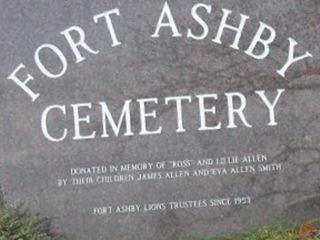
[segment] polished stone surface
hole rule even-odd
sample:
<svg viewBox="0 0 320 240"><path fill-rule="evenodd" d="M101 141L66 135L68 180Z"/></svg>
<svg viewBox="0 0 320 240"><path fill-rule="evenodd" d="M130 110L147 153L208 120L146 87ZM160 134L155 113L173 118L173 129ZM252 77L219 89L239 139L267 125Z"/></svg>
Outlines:
<svg viewBox="0 0 320 240"><path fill-rule="evenodd" d="M53 218L54 226L72 239L82 240L115 239L162 239L171 240L177 236L216 235L232 231L239 232L252 227L277 221L301 221L320 217L320 84L319 75L320 3L316 0L250 0L200 1L213 6L211 14L199 10L209 27L208 36L203 40L196 41L186 37L188 27L201 34L200 26L190 15L191 7L199 1L183 0L168 1L173 15L182 37L172 38L172 31L162 30L159 38L152 38L164 1L101 1L10 0L0 2L0 54L1 58L0 119L0 180L1 189L8 204L21 205L36 213ZM35 50L43 43L54 44L62 50L69 62L65 75L54 80L44 76L35 65L33 58ZM101 139L102 127L99 102L106 102L118 117L126 99L133 99L131 122L134 136L123 136L124 128L116 138L110 130L110 137ZM244 54L259 26L259 21L265 22L276 30L277 36L266 59L259 61ZM235 35L230 32L223 35L222 46L213 42L222 16L222 7L232 10L231 22L238 25L240 13L250 16L239 43L239 50L229 48ZM254 127L246 128L237 117L238 128L227 129L226 92L241 92L247 97L246 118ZM60 32L76 24L85 30L87 44L100 52L94 55L84 51L85 60L78 64L65 38ZM158 98L157 118L150 121L148 128L155 130L161 125L164 129L160 135L140 135L140 119L136 99ZM208 115L208 125L222 124L221 130L199 131L199 107L195 95L217 93L219 98L215 103L217 115ZM69 131L65 140L57 143L47 140L41 130L41 115L46 107L55 104L66 105L66 119L58 114L49 120L50 132L57 137L66 126ZM73 140L74 122L71 104L92 102L92 109L83 111L83 116L90 114L91 123L82 125L81 129L85 135L96 131L97 137L90 140ZM42 95L34 102L15 84L7 78L22 61L35 79L27 85ZM274 98L276 89L286 89L276 108L277 126L268 126L268 111L255 94L255 90L264 90ZM117 7L122 15L114 18L114 27L122 44L113 48L104 23L96 24L92 16ZM299 44L297 55L309 51L314 56L291 66L283 79L276 71L285 63L288 52L288 37L294 38ZM176 133L177 115L175 106L163 104L165 96L192 96L192 103L183 105L184 132ZM52 71L59 71L59 60L51 55L42 56ZM194 169L213 169L208 176L195 176ZM243 162L244 156L255 156L255 163ZM87 184L78 185L75 176L92 178L83 179ZM121 177L109 172L117 167ZM213 159L213 163L203 161L201 166L200 159ZM269 165L268 171L263 171L262 164ZM230 158L223 158L237 155L238 160ZM144 163L147 165L131 165L135 163ZM156 108L152 104L148 111ZM146 177L140 173L150 173ZM63 179L69 182L64 186Z"/></svg>

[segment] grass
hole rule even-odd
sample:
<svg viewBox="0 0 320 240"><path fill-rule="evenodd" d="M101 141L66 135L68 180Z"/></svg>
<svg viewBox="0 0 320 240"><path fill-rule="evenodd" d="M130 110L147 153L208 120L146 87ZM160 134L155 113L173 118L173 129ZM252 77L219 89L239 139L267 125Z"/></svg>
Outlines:
<svg viewBox="0 0 320 240"><path fill-rule="evenodd" d="M254 230L249 231L241 235L236 235L228 237L215 237L217 238L209 237L199 237L187 238L181 237L176 240L320 240L320 230L317 228L320 226L320 222L308 221L300 226L289 226L285 227L281 226L274 226L264 227Z"/></svg>
<svg viewBox="0 0 320 240"><path fill-rule="evenodd" d="M21 213L19 210L13 209L6 209L2 208L0 211L0 240L57 240L63 238L59 235L52 233L49 219L42 219L37 216L31 215L26 212ZM254 230L249 231L241 235L236 235L228 237L198 237L188 238L180 237L175 240L320 240L320 221L316 222L312 221L308 221L300 226L274 226L264 227Z"/></svg>
<svg viewBox="0 0 320 240"><path fill-rule="evenodd" d="M49 219L43 219L36 216L32 215L27 212L22 212L18 209L6 209L0 200L0 240L62 240L62 235L53 233ZM319 221L307 221L303 224L299 226L279 226L281 225L265 227L249 231L241 235L237 235L226 237L196 237L190 238L180 237L175 240L320 240L320 218Z"/></svg>

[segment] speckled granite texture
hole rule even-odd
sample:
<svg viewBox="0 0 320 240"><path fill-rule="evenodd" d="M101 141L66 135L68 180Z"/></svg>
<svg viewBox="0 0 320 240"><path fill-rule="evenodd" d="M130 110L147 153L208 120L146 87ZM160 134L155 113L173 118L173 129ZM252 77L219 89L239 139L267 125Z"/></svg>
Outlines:
<svg viewBox="0 0 320 240"><path fill-rule="evenodd" d="M173 239L177 236L212 235L235 231L240 232L248 228L277 221L297 222L320 217L320 81L319 77L320 43L320 2L316 0L223 0L210 1L172 0L168 2L179 31L184 36L173 38L170 29L162 29L159 38L151 38L157 24L164 2L159 0L133 1L108 1L1 0L0 5L0 69L1 77L0 100L0 181L1 189L8 204L22 205L36 213L53 218L54 225L71 239L84 240L116 240ZM116 182L105 184L89 184L78 186L70 184L71 168L119 165L127 163L155 163L167 164L160 174L168 171L175 176L145 181ZM175 170L192 171L201 167L195 165L198 159L215 159L225 156L242 156L265 154L268 162L282 167L276 171L261 172L240 168L233 174L192 177ZM68 63L66 74L56 79L47 78L34 63L34 51L44 43L55 44L63 53ZM110 138L101 138L102 126L99 102L106 102L117 120L126 99L133 99L131 121L133 136L123 136L124 127L117 138L109 130ZM276 29L276 40L270 45L270 55L261 61L250 57L245 52L258 28L260 20ZM229 48L235 34L226 30L222 37L222 45L211 42L217 32L222 15L222 8L233 10L228 23L238 25L240 13L250 16L239 42L239 50ZM253 128L245 127L237 117L237 129L227 129L226 92L240 92L248 98L244 115ZM84 30L88 45L100 53L94 54L81 50L86 59L78 64L65 38L60 32L75 24ZM199 107L195 95L218 93L219 99L208 104L208 109L214 103L218 112L214 115L207 113L208 126L222 122L221 130L199 131ZM162 125L162 134L140 136L140 117L136 100L143 98L158 98L158 105L148 105L148 110L157 109L157 119L149 118L148 128L154 130ZM81 130L85 135L96 131L96 138L89 140L73 140L74 122L71 103L92 103L92 109L81 110L81 116L90 115L90 124L82 123ZM143 205L149 203L164 203L167 209L150 212L97 214L98 208L104 206ZM48 129L53 136L60 136L64 128L68 129L68 136L62 142L52 142L45 138L41 130L41 115L47 107L56 104L66 106L66 115L56 112L48 117ZM213 6L210 15L203 9L198 13L209 26L207 38L198 41L187 38L188 27L198 34L203 30L190 14L193 5L200 2ZM265 90L270 98L274 99L276 89L286 89L275 109L277 126L268 126L268 110L253 91ZM288 55L289 36L299 43L296 52L299 56L308 51L314 56L291 66L283 79L276 71L282 67ZM35 102L8 77L21 62L27 67L19 74L22 80L28 71L34 78L27 86L41 95ZM183 122L186 132L176 133L176 106L163 104L165 96L192 96L192 102L183 104ZM121 45L114 47L104 22L95 23L92 16L119 7L120 16L113 15L113 24ZM198 207L204 202L209 205L209 199L250 197L250 204ZM57 56L44 51L41 58L50 71L59 73L61 65ZM189 208L169 209L170 201L186 201L203 200ZM171 161L194 160L191 165L173 169ZM157 170L130 171L136 178L140 172L158 172ZM63 187L62 179L68 179L68 184ZM226 164L228 172L234 164ZM97 174L91 174L96 181Z"/></svg>

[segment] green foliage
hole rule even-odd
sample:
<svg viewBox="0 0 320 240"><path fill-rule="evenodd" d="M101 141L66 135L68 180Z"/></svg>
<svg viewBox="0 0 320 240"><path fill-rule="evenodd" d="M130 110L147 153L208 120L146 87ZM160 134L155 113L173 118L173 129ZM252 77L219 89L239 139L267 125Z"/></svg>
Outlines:
<svg viewBox="0 0 320 240"><path fill-rule="evenodd" d="M60 239L58 236L50 233L50 222L45 219L41 219L37 216L33 216L25 212L21 213L20 211L12 209L8 210L0 209L0 240L53 240Z"/></svg>
<svg viewBox="0 0 320 240"><path fill-rule="evenodd" d="M187 238L181 237L176 240L320 240L320 231L316 229L311 223L306 223L301 226L290 226L286 227L276 226L264 227L254 230L249 231L241 235L235 235L231 237L220 237L216 238L210 237L201 237ZM317 225L320 223L318 221Z"/></svg>
<svg viewBox="0 0 320 240"><path fill-rule="evenodd" d="M264 227L255 231L251 231L247 233L242 236L238 236L235 240L241 240L239 239L248 240L264 240L268 239L273 240L300 240L300 237L297 228L293 228L271 227Z"/></svg>

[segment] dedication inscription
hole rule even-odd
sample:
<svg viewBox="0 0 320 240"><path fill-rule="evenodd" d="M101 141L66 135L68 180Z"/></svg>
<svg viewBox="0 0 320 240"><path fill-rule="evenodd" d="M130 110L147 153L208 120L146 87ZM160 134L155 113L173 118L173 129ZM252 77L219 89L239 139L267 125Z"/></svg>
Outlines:
<svg viewBox="0 0 320 240"><path fill-rule="evenodd" d="M1 61L0 168L1 189L7 204L20 205L44 216L52 217L54 225L71 239L175 239L179 236L214 236L228 232L240 232L246 229L276 221L301 221L320 217L320 144L319 45L320 31L318 10L320 6L316 0L204 1L175 0L169 1L60 1L12 0L0 2Z"/></svg>

